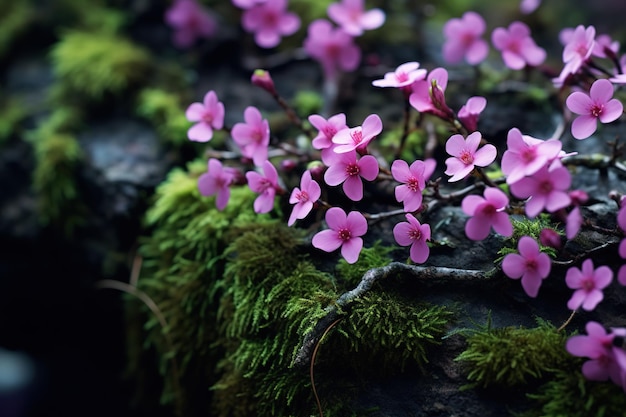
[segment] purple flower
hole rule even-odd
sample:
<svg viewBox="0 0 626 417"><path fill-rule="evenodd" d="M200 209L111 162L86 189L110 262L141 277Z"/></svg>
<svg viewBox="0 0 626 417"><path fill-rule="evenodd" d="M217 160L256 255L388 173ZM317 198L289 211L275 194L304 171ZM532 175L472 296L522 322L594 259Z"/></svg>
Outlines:
<svg viewBox="0 0 626 417"><path fill-rule="evenodd" d="M489 187L484 190L484 198L477 195L469 195L464 198L462 202L462 209L468 216L472 216L466 223L465 230L467 237L472 240L483 240L488 236L491 228L501 235L508 237L512 235L513 229L508 214L504 211L509 201L505 193L497 188Z"/></svg>
<svg viewBox="0 0 626 417"><path fill-rule="evenodd" d="M259 2L244 10L242 17L242 25L245 30L254 34L257 45L264 48L271 48L276 46L280 43L282 36L288 36L296 32L300 26L300 20L297 15L286 11L287 4L287 0L272 0L259 3Z"/></svg>
<svg viewBox="0 0 626 417"><path fill-rule="evenodd" d="M605 79L599 79L594 82L590 89L589 95L579 91L571 93L566 102L567 107L574 113L580 115L572 122L571 131L575 139L584 139L592 135L596 129L598 120L603 123L608 123L617 119L621 116L623 109L622 103L617 99L612 98L614 92L612 83Z"/></svg>
<svg viewBox="0 0 626 417"><path fill-rule="evenodd" d="M382 122L379 116L375 114L371 114L364 120L363 125L352 128L343 129L339 131L333 136L332 141L337 145L334 150L337 153L344 153L356 150L360 152L364 152L369 142L382 131Z"/></svg>
<svg viewBox="0 0 626 417"><path fill-rule="evenodd" d="M525 14L529 14L531 13L539 7L541 3L541 0L522 0L520 4L520 11Z"/></svg>
<svg viewBox="0 0 626 417"><path fill-rule="evenodd" d="M347 33L352 36L360 36L366 30L370 30L378 28L383 25L385 18L385 13L380 9L372 9L368 11L364 10L364 0L341 0L341 3L331 3L328 7L327 11L329 17Z"/></svg>
<svg viewBox="0 0 626 417"><path fill-rule="evenodd" d="M446 143L446 152L452 156L445 161L447 168L444 174L453 176L448 181L453 182L458 181L464 178L477 166L484 167L492 163L495 159L497 152L495 145L487 144L478 150L481 140L481 136L480 132L473 132L465 139L461 134L456 134L450 137Z"/></svg>
<svg viewBox="0 0 626 417"><path fill-rule="evenodd" d="M421 224L412 214L408 213L405 215L408 222L401 222L395 225L393 231L394 237L397 243L402 246L411 246L410 251L410 256L412 261L418 263L422 263L426 261L429 255L429 248L426 242L431 236L431 230L428 224Z"/></svg>
<svg viewBox="0 0 626 417"><path fill-rule="evenodd" d="M506 66L512 69L517 70L524 68L526 65L537 66L543 63L546 57L546 53L544 49L537 46L530 35L530 30L528 26L522 22L516 21L509 25L508 30L500 27L495 29L492 33L492 41L494 45L502 54L503 60Z"/></svg>
<svg viewBox="0 0 626 417"><path fill-rule="evenodd" d="M465 105L463 105L459 111L457 116L459 120L467 130L471 132L476 131L479 117L480 113L485 109L487 101L484 97L478 96L473 96L468 99Z"/></svg>
<svg viewBox="0 0 626 417"><path fill-rule="evenodd" d="M409 166L407 162L403 160L396 160L392 163L391 170L393 178L402 184L395 187L395 196L397 201L404 203L404 211L411 212L418 210L422 203L422 192L425 188L426 182L434 170L436 163L432 158L426 161L416 160Z"/></svg>
<svg viewBox="0 0 626 417"><path fill-rule="evenodd" d="M254 192L260 195L255 199L253 207L255 212L260 214L270 212L274 205L274 201L276 190L280 189L278 182L278 175L276 170L270 161L266 160L263 163L263 175L259 174L258 172L252 171L247 172L245 176L248 182L249 188Z"/></svg>
<svg viewBox="0 0 626 417"><path fill-rule="evenodd" d="M542 280L546 278L549 274L551 269L551 262L548 255L540 252L539 246L535 240L528 236L524 236L519 240L518 247L519 254L512 253L505 256L502 262L502 267L503 271L509 278L518 279L521 277L522 286L527 295L533 298L537 296Z"/></svg>
<svg viewBox="0 0 626 417"><path fill-rule="evenodd" d="M507 137L507 150L503 153L501 164L503 173L507 178L507 184L512 184L518 181L525 176L531 176L558 156L561 150L562 144L558 139L545 141L521 134L518 128L513 128L509 130Z"/></svg>
<svg viewBox="0 0 626 417"><path fill-rule="evenodd" d="M203 103L197 102L192 103L186 110L186 118L192 122L197 122L188 131L188 138L193 141L202 142L207 142L212 139L214 129L218 130L222 129L224 120L225 111L223 103L218 101L216 93L211 90L204 95Z"/></svg>
<svg viewBox="0 0 626 417"><path fill-rule="evenodd" d="M357 261L361 250L363 246L363 241L361 237L367 232L367 222L364 216L360 213L356 211L351 211L347 216L343 209L336 207L332 207L327 212L325 217L327 225L330 229L318 232L312 239L312 245L317 248L327 252L331 252L341 247L341 254L348 263L352 264Z"/></svg>
<svg viewBox="0 0 626 417"><path fill-rule="evenodd" d="M210 38L217 32L217 23L215 18L203 7L194 0L176 0L166 12L165 17L166 23L174 29L173 42L177 47L186 48L191 47L197 38Z"/></svg>
<svg viewBox="0 0 626 417"><path fill-rule="evenodd" d="M588 380L597 381L605 381L609 379L618 385L622 386L625 380L626 366L626 353L621 349L613 344L615 337L624 337L626 334L626 330L621 328L614 328L611 332L607 333L602 325L593 321L591 321L586 324L587 335L577 335L570 337L566 343L566 350L575 357L586 357L590 359L583 364L582 369L582 373Z"/></svg>
<svg viewBox="0 0 626 417"><path fill-rule="evenodd" d="M603 294L602 290L609 285L613 277L613 272L608 266L601 266L594 270L593 260L587 259L583 262L581 270L575 267L569 268L566 274L566 283L568 287L575 290L567 305L569 309L575 310L582 306L583 310L592 311L603 298Z"/></svg>
<svg viewBox="0 0 626 417"><path fill-rule="evenodd" d="M485 31L486 25L484 19L478 14L472 11L468 11L460 18L454 18L447 21L443 28L443 34L446 39L443 48L443 57L449 63L458 63L464 58L470 65L474 65L478 64L484 60L489 52L489 48L487 42L481 37Z"/></svg>
<svg viewBox="0 0 626 417"><path fill-rule="evenodd" d="M301 180L300 187L301 188L295 187L292 192L289 201L290 204L295 204L288 221L288 226L291 226L295 223L296 219L302 219L306 217L312 209L314 203L321 197L321 190L319 185L316 181L312 180L311 174L308 170L303 173Z"/></svg>
<svg viewBox="0 0 626 417"><path fill-rule="evenodd" d="M399 88L410 87L415 81L425 79L427 71L424 69L419 69L420 64L417 62L407 62L397 67L395 71L386 73L383 79L374 80L372 83L373 86L382 87L392 87Z"/></svg>
<svg viewBox="0 0 626 417"><path fill-rule="evenodd" d="M208 162L208 172L201 175L198 179L198 188L201 195L206 196L216 195L216 206L219 211L223 210L229 201L230 195L230 185L236 177L236 170L232 168L223 168L222 164L218 159L211 158Z"/></svg>
<svg viewBox="0 0 626 417"><path fill-rule="evenodd" d="M256 107L250 106L244 110L244 117L245 123L236 123L231 130L231 136L240 149L244 157L252 159L255 165L260 166L268 159L268 150L270 134L269 125L268 121L262 118L260 111Z"/></svg>
<svg viewBox="0 0 626 417"><path fill-rule="evenodd" d="M550 212L554 212L569 205L571 201L570 197L566 191L569 187L571 183L571 177L569 171L559 163L554 163L549 168L545 166L540 169L532 175L525 177L510 185L510 189L513 195L521 199L529 198L526 203L525 209L527 216L533 218L539 214L544 208Z"/></svg>
<svg viewBox="0 0 626 417"><path fill-rule="evenodd" d="M558 87L564 82L568 75L578 72L582 66L589 58L595 46L595 29L592 25L586 28L582 25L578 25L573 32L562 31L560 38L566 42L563 52L563 57L564 66L559 77L553 80Z"/></svg>
<svg viewBox="0 0 626 417"><path fill-rule="evenodd" d="M335 29L329 21L323 19L319 19L314 21L309 25L306 39L304 41L304 49L310 57L321 63L326 80L335 80L339 71L352 71L358 67L361 57L361 52L358 46L354 42L354 38L338 27Z"/></svg>
<svg viewBox="0 0 626 417"><path fill-rule="evenodd" d="M360 201L363 197L363 186L361 178L372 181L378 176L379 170L379 166L376 158L370 155L366 155L358 159L355 151L340 154L333 160L333 164L328 168L324 175L324 179L328 185L334 186L343 183L343 189L345 194L353 201Z"/></svg>

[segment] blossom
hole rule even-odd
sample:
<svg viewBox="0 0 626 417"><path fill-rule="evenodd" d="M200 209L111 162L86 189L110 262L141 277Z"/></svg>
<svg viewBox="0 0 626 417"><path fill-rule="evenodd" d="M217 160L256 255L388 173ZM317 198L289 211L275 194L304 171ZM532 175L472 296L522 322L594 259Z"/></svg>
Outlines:
<svg viewBox="0 0 626 417"><path fill-rule="evenodd" d="M363 246L363 241L361 237L367 232L367 222L364 216L360 212L352 211L346 215L345 211L338 207L332 207L326 213L325 219L329 229L321 231L314 235L312 241L312 245L317 248L327 252L331 252L341 247L341 254L349 264L355 263L358 259L361 250Z"/></svg>
<svg viewBox="0 0 626 417"><path fill-rule="evenodd" d="M453 176L449 180L450 183L464 178L477 166L484 167L492 163L495 159L497 152L495 146L488 144L484 145L481 149L477 149L481 141L481 136L480 132L474 132L465 139L461 134L456 134L450 137L446 143L446 152L452 156L445 161L447 168L444 174Z"/></svg>
<svg viewBox="0 0 626 417"><path fill-rule="evenodd" d="M468 98L467 102L460 109L457 116L459 120L464 126L468 131L473 131L477 130L478 118L481 112L485 109L487 101L484 97L478 96L475 96Z"/></svg>
<svg viewBox="0 0 626 417"><path fill-rule="evenodd" d="M507 148L502 157L501 165L503 173L507 177L506 181L509 185L515 183L525 176L532 175L549 162L558 156L561 150L562 144L558 139L544 141L522 134L518 128L511 128L507 135Z"/></svg>
<svg viewBox="0 0 626 417"><path fill-rule="evenodd" d="M312 126L318 130L318 133L312 141L312 146L316 149L321 150L321 157L323 162L327 165L331 165L332 159L336 155L334 151L335 144L333 144L332 139L338 131L348 128L346 124L346 117L344 113L340 113L325 119L321 115L314 114L309 116L308 119Z"/></svg>
<svg viewBox="0 0 626 417"><path fill-rule="evenodd" d="M255 200L253 205L255 213L266 213L272 210L274 204L274 200L276 192L280 188L278 184L278 175L276 169L269 160L265 160L263 163L263 175L262 175L255 171L250 171L245 174L250 189L259 195Z"/></svg>
<svg viewBox="0 0 626 417"><path fill-rule="evenodd" d="M426 261L429 255L429 248L426 241L431 239L431 230L429 224L421 224L411 213L406 213L405 216L408 222L401 222L395 225L393 229L394 238L399 245L404 246L410 246L410 257L413 262L422 263Z"/></svg>
<svg viewBox="0 0 626 417"><path fill-rule="evenodd" d="M402 184L395 187L395 196L397 201L404 203L404 211L411 212L418 210L422 203L422 192L425 188L426 182L434 170L436 162L432 159L426 161L416 160L409 166L406 161L398 159L392 163L391 170L393 178Z"/></svg>
<svg viewBox="0 0 626 417"><path fill-rule="evenodd" d="M208 162L208 172L202 174L198 179L198 188L201 195L206 196L216 195L216 206L219 211L223 210L229 201L230 195L230 189L229 187L235 178L236 174L234 168L224 168L219 160L211 157Z"/></svg>
<svg viewBox="0 0 626 417"><path fill-rule="evenodd" d="M529 14L531 13L539 7L541 3L541 0L522 0L520 4L520 11L525 14Z"/></svg>
<svg viewBox="0 0 626 417"><path fill-rule="evenodd" d="M363 196L363 184L361 178L372 181L378 176L379 170L379 166L376 158L370 155L363 156L357 159L357 153L354 151L340 154L333 160L333 164L327 169L324 175L324 179L327 184L333 186L343 183L343 189L345 194L353 201L360 201Z"/></svg>
<svg viewBox="0 0 626 417"><path fill-rule="evenodd" d="M304 41L304 49L310 57L320 62L322 66L326 79L331 80L336 78L339 70L346 71L352 71L358 67L361 57L361 52L358 46L354 42L354 38L340 28L333 28L332 24L328 21L323 19L316 19L309 25L306 39Z"/></svg>
<svg viewBox="0 0 626 417"><path fill-rule="evenodd" d="M620 47L619 41L613 41L609 35L605 34L603 34L596 36L594 47L592 51L592 55L602 58L607 58L616 57Z"/></svg>
<svg viewBox="0 0 626 417"><path fill-rule="evenodd" d="M505 193L499 189L494 187L489 187L484 190L483 197L476 195L469 195L464 198L462 202L462 209L467 216L472 216L467 222L465 228L466 235L472 240L482 240L487 237L492 227L498 233L504 236L508 237L512 235L513 229L508 214L504 211L509 201Z"/></svg>
<svg viewBox="0 0 626 417"><path fill-rule="evenodd" d="M446 39L443 48L443 56L446 61L450 63L458 63L464 58L470 65L475 65L483 61L489 52L489 48L487 42L480 37L485 31L486 25L484 19L478 14L472 11L464 12L462 18L453 18L446 22L443 28L443 34Z"/></svg>
<svg viewBox="0 0 626 417"><path fill-rule="evenodd" d="M566 343L566 350L575 357L586 357L590 359L583 364L582 369L582 373L588 380L597 381L605 381L609 379L622 387L626 371L626 353L621 349L613 344L615 337L624 337L626 334L626 330L621 328L616 328L611 330L608 334L602 325L594 321L589 321L585 327L588 335L576 335L569 338Z"/></svg>
<svg viewBox="0 0 626 417"><path fill-rule="evenodd" d="M301 179L300 188L295 187L292 192L289 201L290 204L295 204L288 221L288 226L292 226L296 220L305 218L312 209L314 202L320 198L321 194L321 189L318 183L312 179L310 171L306 170L303 174Z"/></svg>
<svg viewBox="0 0 626 417"><path fill-rule="evenodd" d="M419 68L420 64L417 62L407 62L397 67L395 71L386 73L383 79L374 80L371 85L378 87L392 87L399 88L408 87L416 81L424 79L426 76L427 70Z"/></svg>
<svg viewBox="0 0 626 417"><path fill-rule="evenodd" d="M454 116L453 111L446 105L444 93L447 85L448 77L448 72L443 68L434 68L428 75L426 80L419 80L412 84L412 92L409 97L410 105L414 107L417 111L422 112L431 113L443 118L449 118Z"/></svg>
<svg viewBox="0 0 626 417"><path fill-rule="evenodd" d="M566 283L568 287L575 290L567 305L569 309L575 310L582 306L583 310L592 311L603 298L603 294L602 290L609 285L613 277L613 272L608 266L601 266L594 270L593 260L587 259L583 262L581 270L575 267L569 268L566 274Z"/></svg>
<svg viewBox="0 0 626 417"><path fill-rule="evenodd" d="M383 25L385 18L385 14L382 10L377 8L366 11L364 9L364 0L341 0L341 3L331 3L327 8L328 16L348 34L352 36L360 36L366 30L370 30L378 28Z"/></svg>
<svg viewBox="0 0 626 417"><path fill-rule="evenodd" d="M187 132L189 139L193 141L206 142L212 139L214 129L222 129L224 120L225 111L223 103L218 101L216 93L211 90L204 95L203 103L197 102L192 103L187 109L185 114L187 119L192 122L196 122Z"/></svg>
<svg viewBox="0 0 626 417"><path fill-rule="evenodd" d="M573 74L579 71L582 66L589 58L595 46L595 29L592 25L586 28L581 24L575 28L573 32L561 32L560 37L563 41L567 41L564 47L562 58L565 65L561 73L557 79L553 80L558 86L563 83L569 74Z"/></svg>
<svg viewBox="0 0 626 417"><path fill-rule="evenodd" d="M553 229L549 228L543 228L540 232L539 238L541 245L551 247L557 249L557 250L561 248L561 237L558 232Z"/></svg>
<svg viewBox="0 0 626 417"><path fill-rule="evenodd" d="M379 116L375 114L367 116L362 125L351 128L343 129L337 132L332 138L332 142L338 145L334 149L336 153L342 153L349 152L353 150L361 151L365 150L369 142L382 131L382 122Z"/></svg>
<svg viewBox="0 0 626 417"><path fill-rule="evenodd" d="M511 23L507 29L500 27L496 28L492 33L492 41L496 49L501 51L503 60L506 66L512 69L517 70L524 68L526 65L535 66L542 64L546 57L546 51L542 48L538 47L530 35L530 28L524 23L516 21Z"/></svg>
<svg viewBox="0 0 626 417"><path fill-rule="evenodd" d="M502 262L502 267L503 271L509 278L518 279L521 277L522 286L527 295L531 297L536 297L542 282L549 274L551 269L551 261L547 254L540 252L538 243L531 236L522 236L518 243L518 248L519 254L515 253L506 254Z"/></svg>
<svg viewBox="0 0 626 417"><path fill-rule="evenodd" d="M243 9L247 9L252 7L258 4L262 4L268 1L269 0L232 0L233 5L234 5L239 8Z"/></svg>
<svg viewBox="0 0 626 417"><path fill-rule="evenodd" d="M255 165L260 166L267 159L270 133L268 121L262 118L260 111L255 106L248 106L244 112L244 117L245 123L236 123L231 130L231 135L236 144L240 147L243 156L252 159Z"/></svg>
<svg viewBox="0 0 626 417"><path fill-rule="evenodd" d="M271 48L277 46L280 42L282 36L287 36L296 32L300 26L300 19L296 14L286 11L287 4L287 0L273 0L260 3L258 2L249 8L245 9L242 15L242 25L245 30L254 34L257 45L264 48Z"/></svg>
<svg viewBox="0 0 626 417"><path fill-rule="evenodd" d="M584 139L592 135L596 129L598 120L603 123L608 123L617 119L621 116L623 109L622 103L617 99L612 98L614 93L613 86L609 80L603 79L599 79L594 82L590 89L589 95L579 91L576 91L570 94L566 101L567 107L574 113L580 115L572 122L571 131L575 139Z"/></svg>
<svg viewBox="0 0 626 417"><path fill-rule="evenodd" d="M553 164L549 167L544 166L532 175L525 177L510 185L510 189L513 195L522 199L530 197L526 202L525 210L528 217L533 218L541 212L544 208L550 212L554 212L569 205L571 201L570 197L566 191L569 187L571 183L571 177L568 170L559 163Z"/></svg>
<svg viewBox="0 0 626 417"><path fill-rule="evenodd" d="M217 32L217 23L212 14L194 0L176 0L166 12L165 17L166 23L174 29L173 42L177 47L186 48L191 47L197 38L210 38Z"/></svg>

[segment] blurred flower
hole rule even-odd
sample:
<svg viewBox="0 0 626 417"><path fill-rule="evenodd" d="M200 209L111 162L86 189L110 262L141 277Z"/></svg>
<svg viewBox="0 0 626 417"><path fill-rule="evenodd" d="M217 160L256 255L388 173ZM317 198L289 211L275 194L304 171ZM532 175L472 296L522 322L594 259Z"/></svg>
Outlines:
<svg viewBox="0 0 626 417"><path fill-rule="evenodd" d="M453 64L459 62L464 58L469 64L474 65L478 64L484 60L488 54L489 50L487 42L481 37L485 31L486 25L484 20L477 12L469 11L464 13L461 18L453 18L447 21L443 28L443 34L446 39L443 48L443 56L446 61Z"/></svg>
<svg viewBox="0 0 626 417"><path fill-rule="evenodd" d="M530 14L540 6L542 0L522 0L520 4L520 11L525 14Z"/></svg>
<svg viewBox="0 0 626 417"><path fill-rule="evenodd" d="M174 45L181 48L187 48L193 45L197 38L211 38L217 31L217 21L209 11L194 0L175 0L171 7L165 11L165 22L174 29L173 41Z"/></svg>
<svg viewBox="0 0 626 417"><path fill-rule="evenodd" d="M260 166L267 160L268 154L269 139L270 133L268 121L262 118L260 111L255 106L248 106L244 112L244 117L245 123L236 123L231 130L231 135L234 141L239 147L244 157L252 159L255 165Z"/></svg>
<svg viewBox="0 0 626 417"><path fill-rule="evenodd" d="M229 201L230 195L230 186L236 176L236 170L232 168L224 168L219 160L212 158L208 162L208 172L201 175L198 179L198 188L201 195L206 196L216 195L216 206L219 211L223 210Z"/></svg>
<svg viewBox="0 0 626 417"><path fill-rule="evenodd" d="M512 69L517 70L524 68L526 65L537 66L543 63L546 57L546 53L544 49L537 46L530 35L530 30L528 26L521 22L517 21L511 23L507 29L500 27L496 28L492 33L492 41L494 45L502 54L503 60L506 66Z"/></svg>
<svg viewBox="0 0 626 417"><path fill-rule="evenodd" d="M218 101L216 93L211 90L204 95L203 103L196 102L191 104L187 109L185 114L187 119L192 122L197 122L188 131L188 138L193 141L203 142L207 142L212 139L214 129L222 129L224 120L225 112L223 103Z"/></svg>
<svg viewBox="0 0 626 417"><path fill-rule="evenodd" d="M329 17L347 33L352 36L360 36L366 30L370 30L378 28L383 25L385 18L385 14L382 10L377 8L366 11L364 9L364 0L341 0L341 3L331 3L328 7L327 11Z"/></svg>
<svg viewBox="0 0 626 417"><path fill-rule="evenodd" d="M358 67L361 57L361 52L358 46L354 42L354 38L340 28L333 28L329 21L323 19L319 19L314 21L309 25L306 39L304 41L304 48L308 55L319 62L322 66L326 79L335 79L339 70L346 71L352 71Z"/></svg>
<svg viewBox="0 0 626 417"><path fill-rule="evenodd" d="M296 14L286 11L287 4L287 0L273 0L260 3L258 2L251 7L244 10L242 17L242 25L245 30L254 34L257 45L264 48L271 48L277 46L280 42L282 37L291 35L299 29L300 25L300 19Z"/></svg>

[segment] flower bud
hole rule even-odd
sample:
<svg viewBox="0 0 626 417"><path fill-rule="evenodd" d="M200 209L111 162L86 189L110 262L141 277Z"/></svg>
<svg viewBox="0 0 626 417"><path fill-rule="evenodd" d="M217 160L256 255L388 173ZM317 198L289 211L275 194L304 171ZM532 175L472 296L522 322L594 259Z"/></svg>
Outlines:
<svg viewBox="0 0 626 417"><path fill-rule="evenodd" d="M274 83L268 71L261 69L256 69L253 73L251 79L252 84L261 88L265 90L269 93L273 95L277 94Z"/></svg>
<svg viewBox="0 0 626 417"><path fill-rule="evenodd" d="M581 190L572 190L569 194L573 204L576 205L580 205L586 203L588 199L588 195L585 191Z"/></svg>
<svg viewBox="0 0 626 417"><path fill-rule="evenodd" d="M550 228L545 228L541 230L539 238L541 245L551 247L558 250L561 246L561 238L559 234L554 230Z"/></svg>
<svg viewBox="0 0 626 417"><path fill-rule="evenodd" d="M444 93L442 89L438 84L437 79L432 79L430 89L430 96L433 104L435 108L441 112L448 118L454 118L454 113L452 109L446 104Z"/></svg>

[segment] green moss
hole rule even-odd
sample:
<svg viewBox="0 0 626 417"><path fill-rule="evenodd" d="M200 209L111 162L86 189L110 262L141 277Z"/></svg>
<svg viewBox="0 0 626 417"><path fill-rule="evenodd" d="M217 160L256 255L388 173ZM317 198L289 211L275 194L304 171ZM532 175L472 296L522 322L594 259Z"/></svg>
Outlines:
<svg viewBox="0 0 626 417"><path fill-rule="evenodd" d="M2 116L0 119L0 145L3 144L19 131L21 122L27 117L27 111L23 104L17 99L13 97L5 97L6 98L0 99L0 113ZM2 93L0 93L0 97L2 97Z"/></svg>
<svg viewBox="0 0 626 417"><path fill-rule="evenodd" d="M511 237L505 241L505 245L497 252L498 258L494 261L498 264L508 253L518 253L517 245L522 236L530 236L538 242L540 251L546 253L552 258L556 258L556 250L552 247L541 245L539 238L540 234L543 229L552 229L558 233L562 234L546 213L541 213L535 219L523 218L511 218L511 222L513 227L513 233Z"/></svg>
<svg viewBox="0 0 626 417"><path fill-rule="evenodd" d="M0 57L4 56L11 46L14 44L21 34L25 33L29 26L35 18L35 9L29 1L5 1L0 4Z"/></svg>
<svg viewBox="0 0 626 417"><path fill-rule="evenodd" d="M492 387L498 385L503 385L507 387L515 387L533 382L552 373L566 365L571 358L564 348L568 335L564 332L558 332L553 325L545 321L538 319L538 326L534 328L515 327L491 328L490 323L480 328L470 332L467 338L467 348L455 360L461 362L466 370L467 378L471 383L466 387Z"/></svg>
<svg viewBox="0 0 626 417"><path fill-rule="evenodd" d="M580 371L581 361L576 361L577 367L571 370L559 370L553 379L540 387L537 393L528 395L528 397L536 402L536 407L518 416L520 417L606 417L623 415L626 405L626 397L620 387L610 382L598 382L586 380Z"/></svg>
<svg viewBox="0 0 626 417"><path fill-rule="evenodd" d="M339 260L336 268L339 275L345 282L344 286L351 287L355 287L361 280L364 274L370 269L384 266L388 264L392 261L391 257L389 256L393 248L383 246L381 242L377 240L372 247L362 249L358 261L353 264L347 263L343 258Z"/></svg>
<svg viewBox="0 0 626 417"><path fill-rule="evenodd" d="M426 142L426 137L424 132L420 130L414 130L409 133L406 139L404 147L402 152L399 158L411 161L421 157L423 155ZM392 155L400 145L403 132L403 128L400 124L399 126L382 134L380 143L389 155Z"/></svg>
<svg viewBox="0 0 626 417"><path fill-rule="evenodd" d="M304 90L299 90L295 95L293 99L293 105L297 113L297 114L306 115L316 114L320 112L323 106L323 99L319 92L314 91Z"/></svg>
<svg viewBox="0 0 626 417"><path fill-rule="evenodd" d="M118 95L145 79L151 67L150 54L142 48L119 36L111 34L74 31L68 31L52 49L51 54L53 65L53 70L59 82L54 93L55 97L63 102L71 102L76 99L72 95L79 95L90 100L98 101L108 94Z"/></svg>
<svg viewBox="0 0 626 417"><path fill-rule="evenodd" d="M176 145L180 145L188 142L187 131L191 125L185 116L185 112L179 95L157 88L146 88L141 91L138 96L136 110L138 115L145 118L151 122L161 137L169 143Z"/></svg>

